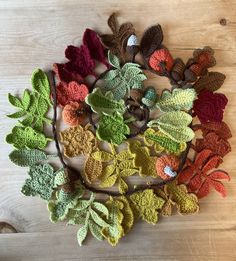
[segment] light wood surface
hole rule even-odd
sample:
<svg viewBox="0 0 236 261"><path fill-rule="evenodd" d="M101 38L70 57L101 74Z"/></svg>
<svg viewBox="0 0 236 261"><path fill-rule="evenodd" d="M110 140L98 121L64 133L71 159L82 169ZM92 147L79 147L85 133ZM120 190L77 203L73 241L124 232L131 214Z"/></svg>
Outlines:
<svg viewBox="0 0 236 261"><path fill-rule="evenodd" d="M174 0L170 1L125 0L119 1L95 0L0 0L0 7L0 151L0 222L6 222L14 226L19 233L0 233L0 261L19 260L54 260L58 261L73 260L180 260L220 260L224 261L236 260L236 144L236 0L213 1L209 0L195 1ZM52 225L48 219L48 213L44 202L36 198L27 198L20 193L20 189L26 177L26 170L12 165L8 159L8 155L12 147L5 143L5 136L12 128L14 121L4 116L13 110L7 103L7 92L18 93L25 88L30 88L29 80L32 70L37 67L48 69L53 62L59 62L63 60L65 46L69 44L79 45L83 31L87 27L93 28L103 32L110 32L105 22L112 11L118 11L120 15L120 22L131 20L137 29L139 36L147 26L158 22L162 25L165 35L164 43L168 46L174 56L186 59L191 55L193 49L209 45L216 51L217 65L215 69L226 74L227 78L221 91L227 95L229 102L223 118L230 126L234 136L230 141L232 145L232 152L226 156L222 168L229 172L232 178L230 183L225 183L229 195L225 200L213 191L208 198L201 200L201 211L198 215L182 217L177 215L168 218L162 218L156 227L142 222L136 225L131 233L122 239L120 243L116 248L112 248L106 241L98 242L90 237L82 249L77 245L76 236L77 227L67 227L62 223ZM165 88L168 81L151 75L148 83L153 83L160 89ZM222 26L219 22L221 18L226 18L226 25ZM4 232L11 232L5 228Z"/></svg>

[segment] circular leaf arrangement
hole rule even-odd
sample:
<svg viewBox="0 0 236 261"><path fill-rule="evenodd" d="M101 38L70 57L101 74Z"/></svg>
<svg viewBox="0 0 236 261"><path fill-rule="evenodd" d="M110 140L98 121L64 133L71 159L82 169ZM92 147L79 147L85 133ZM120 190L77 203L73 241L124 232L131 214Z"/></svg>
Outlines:
<svg viewBox="0 0 236 261"><path fill-rule="evenodd" d="M192 57L186 62L179 58L174 59L169 51L163 44L163 33L160 25L154 25L146 30L139 42L135 34L135 29L131 23L118 24L114 13L107 20L112 33L100 35L90 29L86 29L81 47L68 46L64 53L67 59L65 63L54 63L52 71L46 73L39 69L34 71L32 77L32 90L25 90L21 97L8 94L9 102L18 110L7 117L18 119L18 123L6 137L6 141L16 147L9 155L12 162L20 166L29 168L28 176L22 188L22 193L27 196L38 196L47 201L51 222L65 221L69 224L80 226L77 235L78 242L81 246L89 232L99 240L106 239L114 247L123 236L129 232L137 220L141 219L151 224L156 224L161 216L170 216L175 208L179 214L193 214L199 211L199 199L208 195L211 190L219 192L222 196L226 196L226 190L221 180L230 178L226 172L217 169L223 158L231 149L228 139L232 136L230 130L226 123L222 121L227 100L226 95L214 92L224 84L225 76L221 73L208 70L216 64L213 50L209 47L195 50ZM147 71L169 79L171 87L160 92L155 86L146 86ZM80 172L68 158L84 159L84 167ZM50 154L46 148L49 142L55 143L54 152ZM53 119L48 118L48 112L53 106ZM63 120L65 127L59 129L59 119ZM195 154L191 159L187 158L190 149ZM104 194L103 200L95 199L98 194ZM200 138L193 138L198 130L201 134ZM47 124L52 126L52 133L48 132ZM143 62L137 62L137 57ZM56 158L60 159L55 163Z"/></svg>

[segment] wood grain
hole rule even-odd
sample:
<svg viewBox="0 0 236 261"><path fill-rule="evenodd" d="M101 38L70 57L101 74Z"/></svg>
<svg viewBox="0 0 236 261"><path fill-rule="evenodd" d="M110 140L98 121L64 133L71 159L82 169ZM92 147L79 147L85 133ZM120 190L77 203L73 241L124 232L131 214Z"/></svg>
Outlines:
<svg viewBox="0 0 236 261"><path fill-rule="evenodd" d="M236 0L193 0L149 1L139 0L121 1L101 0L94 1L88 0L1 0L0 5L0 118L0 146L1 150L0 159L0 221L10 223L19 233L0 234L0 261L20 260L118 260L236 260L236 167L235 163L236 153L236 87ZM179 56L186 60L191 54L193 49L209 45L216 51L217 65L214 70L225 73L227 78L221 90L227 95L229 102L223 118L230 126L234 136L230 141L232 145L232 152L226 156L222 168L229 172L232 178L231 182L226 184L228 196L225 200L214 192L206 199L201 200L201 210L199 214L192 216L182 216L175 215L169 218L162 218L156 227L140 222L135 226L134 230L122 240L118 247L112 248L105 242L100 243L89 237L84 247L78 247L76 240L76 227L67 227L63 224L50 224L45 203L35 198L27 198L21 195L20 188L26 177L26 169L21 169L11 164L8 157L11 147L5 143L4 138L14 124L12 120L8 119L5 115L13 110L7 103L6 96L8 92L19 93L25 88L30 88L29 82L30 74L34 68L39 67L46 69L51 68L51 63L63 61L65 47L69 44L79 45L83 31L87 26L102 32L108 32L106 21L109 14L114 11L120 12L120 22L131 20L137 29L138 37L142 34L143 30L150 25L160 23L163 27L165 35L164 43L168 46L174 56ZM168 84L166 80L150 75L149 84L154 84L159 89L165 88ZM222 26L219 21L226 18L226 25Z"/></svg>

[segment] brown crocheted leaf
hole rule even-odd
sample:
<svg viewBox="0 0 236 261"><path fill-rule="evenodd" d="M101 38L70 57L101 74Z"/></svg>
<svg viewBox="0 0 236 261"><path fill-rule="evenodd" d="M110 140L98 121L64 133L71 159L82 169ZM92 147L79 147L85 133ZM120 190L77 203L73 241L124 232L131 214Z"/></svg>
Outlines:
<svg viewBox="0 0 236 261"><path fill-rule="evenodd" d="M116 18L116 14L114 13L112 13L108 19L107 24L108 22L108 25L113 33L114 34L116 34L118 31L118 24Z"/></svg>
<svg viewBox="0 0 236 261"><path fill-rule="evenodd" d="M146 57L152 54L155 50L159 48L162 43L163 39L163 34L161 26L158 24L147 29L144 33L141 40L140 45L140 49L145 58Z"/></svg>
<svg viewBox="0 0 236 261"><path fill-rule="evenodd" d="M209 72L209 73L200 77L193 86L197 93L200 93L201 90L206 89L213 92L220 88L223 84L226 77L224 74L217 72Z"/></svg>

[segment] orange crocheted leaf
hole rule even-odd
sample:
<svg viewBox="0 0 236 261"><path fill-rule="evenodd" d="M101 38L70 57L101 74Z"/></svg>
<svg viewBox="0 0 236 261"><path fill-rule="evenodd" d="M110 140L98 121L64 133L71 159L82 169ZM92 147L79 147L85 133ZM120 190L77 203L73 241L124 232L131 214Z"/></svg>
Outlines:
<svg viewBox="0 0 236 261"><path fill-rule="evenodd" d="M202 198L208 195L210 191L210 183L208 179L206 179L201 185L197 193L197 196L198 198Z"/></svg>
<svg viewBox="0 0 236 261"><path fill-rule="evenodd" d="M87 112L84 103L72 102L68 103L63 109L62 114L63 121L67 124L71 126L76 126L84 122L87 117Z"/></svg>
<svg viewBox="0 0 236 261"><path fill-rule="evenodd" d="M192 177L194 174L195 166L193 165L191 165L186 167L179 173L178 178L178 183L182 184L186 184Z"/></svg>
<svg viewBox="0 0 236 261"><path fill-rule="evenodd" d="M187 185L188 191L193 192L194 192L198 191L200 187L201 187L203 182L203 178L201 174L201 172L197 172L190 181Z"/></svg>
<svg viewBox="0 0 236 261"><path fill-rule="evenodd" d="M225 188L223 184L222 183L222 182L214 180L211 180L211 183L212 187L224 197L228 196L227 195L227 193Z"/></svg>
<svg viewBox="0 0 236 261"><path fill-rule="evenodd" d="M213 156L209 158L209 159L204 165L201 170L202 170L203 173L206 173L211 170L218 167L223 161L221 157L217 155L215 156Z"/></svg>
<svg viewBox="0 0 236 261"><path fill-rule="evenodd" d="M230 181L230 177L228 173L224 171L220 170L217 170L212 172L207 176L210 178L215 180L216 179L225 179L229 181Z"/></svg>
<svg viewBox="0 0 236 261"><path fill-rule="evenodd" d="M149 64L151 68L155 71L159 73L163 73L165 67L165 70L170 71L174 63L173 57L171 55L168 49L164 48L157 50L153 52L149 59Z"/></svg>
<svg viewBox="0 0 236 261"><path fill-rule="evenodd" d="M201 168L209 157L214 153L211 150L205 149L203 150L196 155L195 159L194 164L196 168Z"/></svg>

